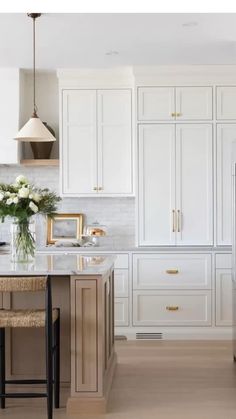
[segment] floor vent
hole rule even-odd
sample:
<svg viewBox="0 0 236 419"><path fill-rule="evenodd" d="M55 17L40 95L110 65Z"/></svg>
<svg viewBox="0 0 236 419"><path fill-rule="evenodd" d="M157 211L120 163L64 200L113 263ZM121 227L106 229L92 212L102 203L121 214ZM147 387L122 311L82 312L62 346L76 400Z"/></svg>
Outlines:
<svg viewBox="0 0 236 419"><path fill-rule="evenodd" d="M139 340L159 340L163 339L163 334L161 333L136 333L136 339Z"/></svg>
<svg viewBox="0 0 236 419"><path fill-rule="evenodd" d="M127 337L124 335L115 335L115 340L119 341L117 340L122 341L120 340L124 341L122 340L127 340Z"/></svg>

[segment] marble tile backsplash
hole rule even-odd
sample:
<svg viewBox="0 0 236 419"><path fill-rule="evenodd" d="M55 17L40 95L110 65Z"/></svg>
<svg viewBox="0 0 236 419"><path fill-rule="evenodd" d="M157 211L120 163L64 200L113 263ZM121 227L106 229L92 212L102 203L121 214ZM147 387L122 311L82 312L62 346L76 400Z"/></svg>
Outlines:
<svg viewBox="0 0 236 419"><path fill-rule="evenodd" d="M108 230L108 235L101 239L101 245L121 248L124 247L133 247L135 244L135 203L134 198L63 198L59 205L58 212L79 213L83 213L85 224L89 224L96 221L107 226ZM46 187L57 192L59 191L59 169L55 167L34 167L12 166L0 166L0 182L12 183L18 174L23 174L33 183L41 187ZM36 216L36 234L38 247L44 246L46 242L46 223L44 217ZM10 235L10 220L6 220L5 223L0 223L0 240L5 241L9 241Z"/></svg>

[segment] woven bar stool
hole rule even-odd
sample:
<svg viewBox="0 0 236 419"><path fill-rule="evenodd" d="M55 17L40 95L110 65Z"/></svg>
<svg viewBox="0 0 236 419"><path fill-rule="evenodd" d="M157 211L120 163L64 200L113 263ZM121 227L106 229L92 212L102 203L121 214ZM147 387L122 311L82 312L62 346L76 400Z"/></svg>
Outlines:
<svg viewBox="0 0 236 419"><path fill-rule="evenodd" d="M0 390L1 408L5 409L5 398L32 398L47 397L47 405L48 419L52 419L53 409L53 383L54 385L54 402L55 408L59 408L60 382L60 311L58 308L52 309L51 282L50 276L26 276L24 277L0 276L0 292L28 292L45 291L45 310L34 309L30 310L16 310L0 309ZM5 328L32 328L45 327L46 352L46 379L42 380L6 380L5 373ZM46 392L42 393L6 393L5 388L5 384L46 384Z"/></svg>

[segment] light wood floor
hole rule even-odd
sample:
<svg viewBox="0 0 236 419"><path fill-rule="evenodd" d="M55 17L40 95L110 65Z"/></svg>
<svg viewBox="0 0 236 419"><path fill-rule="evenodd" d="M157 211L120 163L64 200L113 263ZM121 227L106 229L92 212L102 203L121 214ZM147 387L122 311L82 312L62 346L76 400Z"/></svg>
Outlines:
<svg viewBox="0 0 236 419"><path fill-rule="evenodd" d="M79 419L171 419L236 419L236 367L232 360L231 342L178 342L129 341L116 343L119 362L112 390L110 396L109 413L104 416L78 416ZM46 419L45 400L8 400L6 411L0 411L0 417L11 419ZM55 412L54 419L66 418L65 408ZM63 399L66 400L66 393L63 389Z"/></svg>

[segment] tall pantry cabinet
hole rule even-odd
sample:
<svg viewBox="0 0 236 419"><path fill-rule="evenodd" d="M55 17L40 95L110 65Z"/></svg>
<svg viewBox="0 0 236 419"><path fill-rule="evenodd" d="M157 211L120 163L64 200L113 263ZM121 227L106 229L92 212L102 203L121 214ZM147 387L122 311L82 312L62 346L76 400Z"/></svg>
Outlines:
<svg viewBox="0 0 236 419"><path fill-rule="evenodd" d="M139 245L213 245L213 147L212 124L205 122L212 118L212 87L201 87L165 88L161 87L147 88L142 87L139 91L138 114L144 120L139 123L138 148L139 204ZM182 121L173 123L159 123L164 120ZM161 96L162 102L158 103Z"/></svg>

